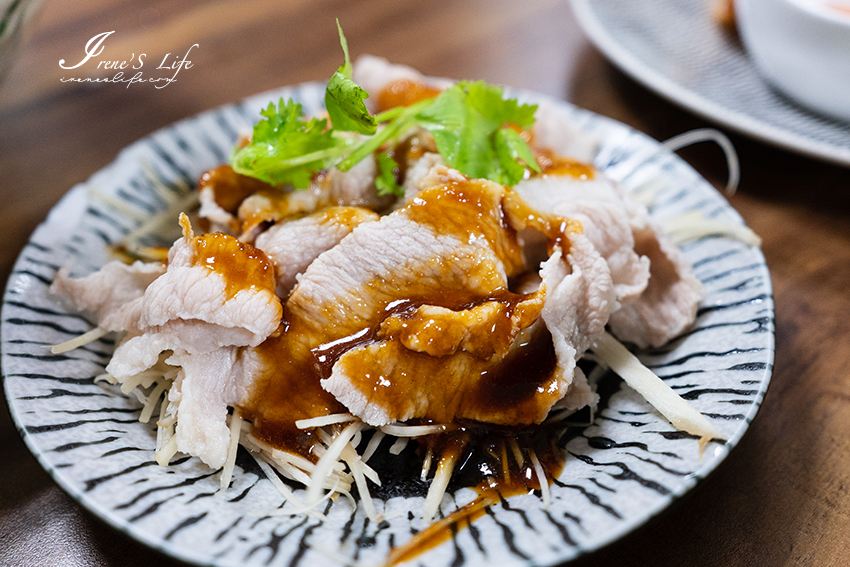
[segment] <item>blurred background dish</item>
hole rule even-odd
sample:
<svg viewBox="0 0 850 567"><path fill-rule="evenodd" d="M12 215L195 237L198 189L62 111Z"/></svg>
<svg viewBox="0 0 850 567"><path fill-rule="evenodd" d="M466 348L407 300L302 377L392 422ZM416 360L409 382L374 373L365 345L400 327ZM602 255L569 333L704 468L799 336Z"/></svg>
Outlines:
<svg viewBox="0 0 850 567"><path fill-rule="evenodd" d="M713 4L705 0L573 0L573 9L582 28L605 56L634 79L666 98L700 115L735 131L795 152L850 167L850 125L809 111L781 94L764 81L736 35L714 17Z"/></svg>
<svg viewBox="0 0 850 567"><path fill-rule="evenodd" d="M771 84L796 101L818 112L850 122L850 0L735 0L735 11L738 29L749 54L762 74Z"/></svg>

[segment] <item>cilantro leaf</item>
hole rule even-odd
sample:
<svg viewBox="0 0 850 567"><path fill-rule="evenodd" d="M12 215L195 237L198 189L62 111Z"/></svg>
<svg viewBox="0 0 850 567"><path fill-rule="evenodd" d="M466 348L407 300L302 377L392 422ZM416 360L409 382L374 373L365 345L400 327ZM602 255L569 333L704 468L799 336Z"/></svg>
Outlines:
<svg viewBox="0 0 850 567"><path fill-rule="evenodd" d="M272 184L291 184L296 188L305 188L309 186L313 172L329 167L345 152L349 142L328 130L326 120L314 118L308 121L304 119L302 105L290 99L286 101L281 98L277 107L272 103L260 113L266 118L255 125L251 143L235 152L231 159L231 166L238 173L254 177Z"/></svg>
<svg viewBox="0 0 850 567"><path fill-rule="evenodd" d="M485 178L510 186L523 179L527 169L540 171L531 150L516 130L533 125L536 105L520 104L516 99L505 99L502 88L482 82L460 82L444 91L439 96L383 112L376 117L370 114L364 102L369 94L353 81L347 42L340 25L337 21L344 62L331 78L326 88L325 101L332 127L323 119L305 120L302 106L291 100L270 105L260 113L265 118L255 126L252 141L245 147L234 152L230 162L235 171L274 184L290 184L297 188L307 188L315 171L332 167L346 171L375 152L380 174L375 182L380 194L404 194L394 177L395 161L382 149L397 143L412 127L423 127L433 135L438 149L448 165L473 178ZM352 132L369 136L363 139L347 134ZM376 131L379 123L385 124L381 132Z"/></svg>
<svg viewBox="0 0 850 567"><path fill-rule="evenodd" d="M539 173L541 170L525 140L513 129L509 127L503 127L494 134L494 144L501 171L505 179L505 183L511 185L523 179L527 167Z"/></svg>
<svg viewBox="0 0 850 567"><path fill-rule="evenodd" d="M397 183L395 176L395 171L398 167L397 163L387 152L379 152L375 155L378 167L378 175L375 180L375 185L380 196L387 195L404 196L404 188Z"/></svg>
<svg viewBox="0 0 850 567"><path fill-rule="evenodd" d="M353 81L347 42L337 19L337 24L340 40L344 55L344 64L336 71L327 84L325 96L325 105L330 117L334 129L338 130L355 132L368 135L372 135L376 133L378 123L368 110L364 101L370 96L367 92Z"/></svg>
<svg viewBox="0 0 850 567"><path fill-rule="evenodd" d="M480 82L459 82L439 95L434 103L417 115L417 123L428 130L434 136L438 149L448 164L470 177L485 178L507 185L513 185L522 179L525 167L517 161L522 159L529 167L536 168L536 163L526 143L508 125L529 126L533 123L536 105L520 105L516 100L503 98L503 88Z"/></svg>
<svg viewBox="0 0 850 567"><path fill-rule="evenodd" d="M484 117L500 125L511 124L521 127L531 126L534 121L534 115L537 105L520 105L516 99L504 99L504 93L503 88L480 81L471 83L464 83L467 96L466 102Z"/></svg>

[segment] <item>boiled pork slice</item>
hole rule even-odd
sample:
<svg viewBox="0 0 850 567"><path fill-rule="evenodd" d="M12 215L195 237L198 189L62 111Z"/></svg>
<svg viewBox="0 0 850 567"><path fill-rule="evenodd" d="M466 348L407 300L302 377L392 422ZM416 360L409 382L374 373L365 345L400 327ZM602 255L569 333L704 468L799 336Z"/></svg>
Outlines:
<svg viewBox="0 0 850 567"><path fill-rule="evenodd" d="M141 315L142 299L146 288L157 278L164 274L166 269L164 264L135 262L131 266L114 260L108 263L98 271L85 277L76 279L69 276L69 270L65 267L58 272L51 287L51 292L68 298L80 311L91 312L99 326L104 329L116 332L127 331L133 334L139 333L139 319Z"/></svg>
<svg viewBox="0 0 850 567"><path fill-rule="evenodd" d="M285 298L297 282L297 278L319 255L337 244L357 226L365 222L378 220L379 216L370 210L358 207L329 207L318 212L299 219L277 223L256 238L255 246L264 252L275 265L277 273L277 281L276 290L279 297Z"/></svg>
<svg viewBox="0 0 850 567"><path fill-rule="evenodd" d="M517 184L514 190L534 208L580 221L584 233L596 249L608 262L618 301L627 302L639 296L648 285L650 274L650 260L635 252L635 243L628 210L612 181L597 173L590 178L547 174L532 177Z"/></svg>
<svg viewBox="0 0 850 567"><path fill-rule="evenodd" d="M634 223L635 251L650 260L650 279L646 290L635 300L624 304L611 316L610 325L612 332L623 341L632 343L641 348L659 347L676 337L692 325L695 319L699 303L705 296L704 288L695 275L691 264L676 245L659 226L646 216L641 223Z"/></svg>
<svg viewBox="0 0 850 567"><path fill-rule="evenodd" d="M220 231L237 234L242 230L240 223L236 216L240 204L247 198L255 193L272 190L272 186L260 180L234 172L230 165L221 165L202 174L198 182L200 209L197 216L210 224L209 229L205 232Z"/></svg>
<svg viewBox="0 0 850 567"><path fill-rule="evenodd" d="M374 158L370 156L362 160L345 172L332 168L316 176L307 189L301 190L293 190L283 187L277 187L255 193L243 200L238 207L238 218L241 224L243 235L242 240L251 240L263 222L276 222L316 212L331 206L353 206L379 210L385 207L389 200L378 195L374 183L377 172L377 167Z"/></svg>
<svg viewBox="0 0 850 567"><path fill-rule="evenodd" d="M563 104L546 99L538 101L538 106L535 116L535 122L532 128L532 140L535 147L548 148L563 156L568 156L580 162L592 163L599 149L599 141L597 137L582 130L568 110L564 108Z"/></svg>
<svg viewBox="0 0 850 567"><path fill-rule="evenodd" d="M520 182L515 190L533 206L581 221L588 238L608 262L620 307L611 315L610 328L618 338L642 348L662 345L682 332L693 323L699 303L705 294L690 264L676 246L650 218L646 209L627 195L620 187L597 172L592 175L579 177L567 174L543 174Z"/></svg>
<svg viewBox="0 0 850 567"><path fill-rule="evenodd" d="M557 250L542 266L540 272L543 284L548 290L546 302L541 315L552 337L558 363L556 372L561 374L558 384L570 384L569 389L563 388L557 403L559 407L574 409L596 404L598 397L591 389L583 373L576 366L576 362L595 342L602 334L611 314L617 307L615 288L605 259L597 252L589 238L581 234L572 234L569 250L565 263Z"/></svg>
<svg viewBox="0 0 850 567"><path fill-rule="evenodd" d="M427 86L436 90L442 90L452 86L452 81L445 79L428 78L418 71L408 66L390 63L387 59L371 55L365 54L358 57L353 66L353 80L371 95L365 102L372 112L386 109L380 107L379 103L383 89L393 83L407 83L407 85Z"/></svg>
<svg viewBox="0 0 850 567"><path fill-rule="evenodd" d="M441 165L425 176L431 182L408 205L376 222L359 225L336 246L320 255L299 279L286 304L284 332L252 351L267 362L246 411L263 421L255 410L265 399L279 397L276 376L302 374L305 383L316 380L354 414L373 426L416 418L445 422L461 419L507 424L542 422L552 405L570 391L576 360L601 331L616 301L607 264L573 225L555 217L546 225L568 231L552 235L556 250L537 290L519 294L509 290L508 280L527 271L517 233L529 219L546 217L528 208L511 190L485 180L472 180ZM528 367L529 359L540 368L532 376L514 370ZM285 354L276 366L269 344ZM548 305L550 294L560 302Z"/></svg>
<svg viewBox="0 0 850 567"><path fill-rule="evenodd" d="M154 366L163 354L171 353L165 363L179 367L177 380L169 394L169 403L176 408L178 423L175 434L178 450L198 457L214 468L222 465L227 449L226 409L244 396L245 387L239 386L234 366L238 347L259 345L277 328L282 315L282 307L274 289L276 283L273 265L261 251L221 233L193 236L185 215L181 220L185 235L170 249L167 271L148 286L141 300L139 327L141 333L119 344L106 370L121 383Z"/></svg>
<svg viewBox="0 0 850 567"><path fill-rule="evenodd" d="M185 454L197 456L212 468L220 468L224 463L228 452L230 432L226 424L228 406L240 397L240 387L234 377L233 369L237 354L237 347L223 347L210 352L189 354L186 350L178 349L165 360L167 364L178 367L177 377L168 392L168 401L177 409L177 421L174 435L177 443L177 450Z"/></svg>

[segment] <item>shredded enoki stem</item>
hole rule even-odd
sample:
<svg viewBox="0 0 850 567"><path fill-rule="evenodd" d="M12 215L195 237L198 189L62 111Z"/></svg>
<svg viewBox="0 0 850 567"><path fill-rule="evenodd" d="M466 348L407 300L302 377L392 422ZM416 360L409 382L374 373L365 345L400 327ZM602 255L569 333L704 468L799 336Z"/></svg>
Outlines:
<svg viewBox="0 0 850 567"><path fill-rule="evenodd" d="M300 429L307 429L317 427L321 427L329 425L354 421L360 419L348 413L341 413L337 414L332 414L308 419L298 420L295 423L296 427Z"/></svg>
<svg viewBox="0 0 850 567"><path fill-rule="evenodd" d="M725 190L728 195L735 194L740 180L740 163L733 144L729 138L719 130L708 128L704 128L691 131L675 136L660 144L660 148L675 152L683 148L697 143L709 141L715 142L722 150L726 159L728 172L727 181ZM633 198L648 208L652 207L656 200L658 193L667 186L667 171L662 171L630 190ZM653 158L659 152L655 152L650 155L642 157L640 162L633 167L632 174L639 167Z"/></svg>
<svg viewBox="0 0 850 567"><path fill-rule="evenodd" d="M711 128L702 128L683 133L667 140L660 145L665 148L675 152L683 148L700 142L713 141L721 148L725 155L728 171L726 190L727 194L732 195L737 189L740 179L740 163L734 146L729 138L719 130Z"/></svg>
<svg viewBox="0 0 850 567"><path fill-rule="evenodd" d="M508 443L510 447L516 461L519 467L522 467L524 463L524 458L523 453L516 439L512 437L508 438Z"/></svg>
<svg viewBox="0 0 850 567"><path fill-rule="evenodd" d="M367 446L362 455L363 462L368 462L368 461L378 448L385 435L382 431L376 429Z"/></svg>
<svg viewBox="0 0 850 567"><path fill-rule="evenodd" d="M431 466L433 457L433 449L431 443L428 444L425 456L423 460L420 476L420 479L424 482L427 478L430 471Z"/></svg>
<svg viewBox="0 0 850 567"><path fill-rule="evenodd" d="M399 455L406 447L410 438L408 437L400 437L396 439L396 440L389 449L389 452L394 455Z"/></svg>
<svg viewBox="0 0 850 567"><path fill-rule="evenodd" d="M416 425L390 424L378 428L385 433L397 437L417 437L445 432L449 429L449 426L441 424L433 425Z"/></svg>
<svg viewBox="0 0 850 567"><path fill-rule="evenodd" d="M546 509L551 505L551 499L549 485L545 472L534 450L529 448L529 456L531 461L539 483L544 506Z"/></svg>
<svg viewBox="0 0 850 567"><path fill-rule="evenodd" d="M230 420L229 428L230 434L230 441L226 458L222 471L220 479L220 488L216 495L222 498L230 483L235 466L235 463L242 430L242 419L241 412L238 408L234 408Z"/></svg>
<svg viewBox="0 0 850 567"><path fill-rule="evenodd" d="M326 453L321 456L309 484L306 498L308 503L312 504L320 500L323 487L323 481L330 473L334 465L338 460L345 447L354 435L360 428L362 424L359 422L355 422L345 428L334 440L328 448Z"/></svg>
<svg viewBox="0 0 850 567"><path fill-rule="evenodd" d="M157 385L148 396L139 418L139 421L143 423L148 423L160 398L166 390L170 387L171 382L163 377L158 381Z"/></svg>
<svg viewBox="0 0 850 567"><path fill-rule="evenodd" d="M661 224L668 236L677 244L703 237L713 235L718 235L730 237L750 245L761 246L761 238L747 226L729 222L705 218L701 211L690 211L681 215L663 220Z"/></svg>
<svg viewBox="0 0 850 567"><path fill-rule="evenodd" d="M275 471L266 459L265 456L260 453L251 452L250 454L255 460L268 479L283 497L285 501L295 506L305 514L322 517L319 513L314 510L313 506L308 506L300 499L284 484Z"/></svg>
<svg viewBox="0 0 850 567"><path fill-rule="evenodd" d="M430 523L433 519L439 509L440 504L444 495L454 469L455 463L465 447L465 441L455 450L449 451L441 457L433 479L428 491L423 507L423 518L426 523Z"/></svg>
<svg viewBox="0 0 850 567"><path fill-rule="evenodd" d="M85 345L97 340L109 333L109 330L100 327L96 327L87 332L62 343L52 346L51 347L51 354L61 354Z"/></svg>
<svg viewBox="0 0 850 567"><path fill-rule="evenodd" d="M622 343L606 332L597 342L593 350L609 367L642 396L678 429L699 436L701 450L706 441L713 439L724 439L722 435L707 419L656 375L639 361Z"/></svg>

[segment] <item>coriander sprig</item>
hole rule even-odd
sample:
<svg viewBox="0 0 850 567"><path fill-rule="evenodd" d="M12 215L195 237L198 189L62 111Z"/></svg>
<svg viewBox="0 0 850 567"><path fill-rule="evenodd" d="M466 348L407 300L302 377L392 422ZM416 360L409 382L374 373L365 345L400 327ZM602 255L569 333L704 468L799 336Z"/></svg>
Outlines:
<svg viewBox="0 0 850 567"><path fill-rule="evenodd" d="M448 165L471 177L484 178L507 185L514 185L524 177L527 168L540 171L529 146L517 131L531 127L537 105L520 104L516 99L505 99L502 88L482 82L459 82L433 98L372 115L364 103L369 94L353 81L347 42L337 21L344 62L331 78L326 88L325 103L331 123L330 128L326 119L305 119L302 106L293 100L280 100L277 107L272 103L260 113L265 118L255 125L251 142L233 153L231 164L235 171L274 184L290 184L295 188L307 188L314 172L334 167L344 172L382 148L399 140L414 127L424 128L434 137L438 150ZM378 153L376 159L380 170L376 182L380 193L404 194L392 175L392 159L387 153Z"/></svg>

